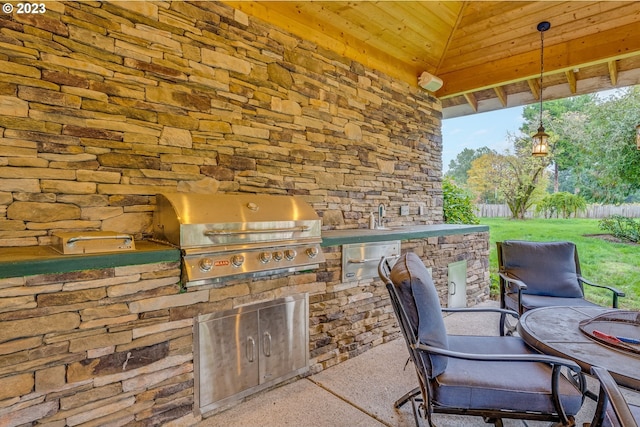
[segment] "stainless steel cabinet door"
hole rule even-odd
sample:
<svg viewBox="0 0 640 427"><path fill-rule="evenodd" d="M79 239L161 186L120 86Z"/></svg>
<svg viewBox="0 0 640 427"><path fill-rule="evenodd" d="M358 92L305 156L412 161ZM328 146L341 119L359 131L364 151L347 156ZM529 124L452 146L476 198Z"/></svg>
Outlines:
<svg viewBox="0 0 640 427"><path fill-rule="evenodd" d="M305 299L295 299L284 303L261 309L259 313L260 349L260 382L262 383L274 380L299 369L306 367L307 363L307 346L308 341L306 321L307 313Z"/></svg>
<svg viewBox="0 0 640 427"><path fill-rule="evenodd" d="M448 266L448 283L449 287L448 304L448 308L462 308L467 306L466 284L467 278L467 261L465 260L451 263Z"/></svg>
<svg viewBox="0 0 640 427"><path fill-rule="evenodd" d="M200 404L201 408L255 386L260 383L259 370L259 337L257 336L258 312L254 310L235 314L203 322L199 326L199 341L200 379Z"/></svg>

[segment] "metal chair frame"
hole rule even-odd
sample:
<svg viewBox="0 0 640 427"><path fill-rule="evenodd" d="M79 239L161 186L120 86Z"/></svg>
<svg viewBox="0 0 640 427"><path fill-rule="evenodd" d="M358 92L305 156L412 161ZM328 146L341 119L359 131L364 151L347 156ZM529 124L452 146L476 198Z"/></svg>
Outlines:
<svg viewBox="0 0 640 427"><path fill-rule="evenodd" d="M600 387L596 409L592 422L590 423L590 427L602 427L607 411L607 406L609 405L620 426L625 427L638 427L638 422L632 413L616 382L607 370L601 367L593 366L590 372L599 380Z"/></svg>
<svg viewBox="0 0 640 427"><path fill-rule="evenodd" d="M573 380L583 395L586 390L586 382L580 367L572 361L556 357L534 354L486 354L464 353L442 349L420 343L417 336L413 334L408 315L401 303L394 285L390 277L391 266L383 256L378 266L378 272L380 277L384 282L389 293L391 302L407 346L411 361L414 365L419 382L419 386L404 395L393 404L397 410L406 403L411 402L416 426L419 427L418 414L422 410L422 417L426 419L430 427L435 427L431 415L435 413L475 416L481 417L488 423L492 423L497 426L502 426L502 418L556 422L558 426L575 426L574 418L566 415L558 394L558 389L562 366L568 369L569 374L567 377ZM421 358L417 356L419 352L426 352L454 358L482 361L496 361L508 363L544 363L552 366L551 383L552 397L555 413L525 412L520 413L507 410L482 408L472 409L439 406L433 403L431 398L433 383L427 378L426 369ZM445 312L497 312L504 316L509 315L517 318L518 314L510 310L491 308L459 308L453 309L441 308ZM502 328L499 335L504 335Z"/></svg>
<svg viewBox="0 0 640 427"><path fill-rule="evenodd" d="M518 314L521 315L526 311L522 303L522 293L527 290L527 284L517 278L510 276L504 267L503 242L496 242L497 248L498 267L500 302L500 308L507 309L506 299L507 290L515 288L517 291ZM619 297L624 297L625 293L613 287L597 284L590 281L582 277L577 247L575 247L574 258L576 269L578 282L584 298L584 284L596 288L606 289L612 292L612 308L618 308L619 301ZM500 319L500 328L508 331L507 334L511 335L515 329L515 325L511 324L503 314Z"/></svg>

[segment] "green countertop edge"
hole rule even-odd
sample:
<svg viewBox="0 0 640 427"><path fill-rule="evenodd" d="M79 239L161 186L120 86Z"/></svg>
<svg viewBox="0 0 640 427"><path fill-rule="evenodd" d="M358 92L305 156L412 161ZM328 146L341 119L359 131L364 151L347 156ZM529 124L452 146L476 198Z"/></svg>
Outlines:
<svg viewBox="0 0 640 427"><path fill-rule="evenodd" d="M136 250L117 253L103 253L87 255L62 255L47 247L35 249L38 254L31 257L23 254L30 248L1 248L3 253L0 257L0 278L20 277L44 274L56 274L77 271L88 270L166 262L180 262L180 250L164 245L147 242L136 242ZM17 260L8 260L15 252Z"/></svg>
<svg viewBox="0 0 640 427"><path fill-rule="evenodd" d="M0 279L45 274L54 274L78 271L165 262L180 262L180 253L179 249L153 242L140 241L136 243L136 250L117 253L108 253L85 255L63 255L58 253L50 247L36 247L0 248ZM322 246L327 247L353 243L380 242L380 241L421 239L432 237L483 232L488 232L490 227L483 225L464 225L445 224L441 225L429 225L400 227L390 230L351 229L347 230L329 230L322 233Z"/></svg>
<svg viewBox="0 0 640 427"><path fill-rule="evenodd" d="M336 230L324 231L322 235L322 242L321 246L325 247L356 243L376 242L394 240L409 240L460 234L465 234L483 232L489 232L489 226L485 225L471 225L444 224L440 225L429 225L398 227L390 230L360 229Z"/></svg>

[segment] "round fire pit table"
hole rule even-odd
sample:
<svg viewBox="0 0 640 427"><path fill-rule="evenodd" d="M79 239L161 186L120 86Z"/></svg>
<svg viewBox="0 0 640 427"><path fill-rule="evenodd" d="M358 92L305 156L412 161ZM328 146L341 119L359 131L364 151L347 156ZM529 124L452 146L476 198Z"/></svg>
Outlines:
<svg viewBox="0 0 640 427"><path fill-rule="evenodd" d="M640 391L640 354L613 347L594 339L579 329L581 322L615 310L610 308L600 307L544 307L528 311L521 316L518 326L518 332L527 344L544 354L566 358L574 361L579 364L584 372L589 374L591 366L596 365L607 369L619 385Z"/></svg>

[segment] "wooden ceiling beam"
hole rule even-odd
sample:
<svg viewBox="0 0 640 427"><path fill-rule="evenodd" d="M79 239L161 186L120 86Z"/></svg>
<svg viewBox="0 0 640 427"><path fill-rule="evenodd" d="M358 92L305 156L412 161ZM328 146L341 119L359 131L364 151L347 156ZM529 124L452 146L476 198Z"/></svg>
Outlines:
<svg viewBox="0 0 640 427"><path fill-rule="evenodd" d="M618 79L618 74L617 61L613 60L615 61L609 61L608 64L609 74L610 80L612 85L616 87Z"/></svg>
<svg viewBox="0 0 640 427"><path fill-rule="evenodd" d="M573 70L567 70L565 72L571 93L574 94L577 92L577 81L576 72Z"/></svg>
<svg viewBox="0 0 640 427"><path fill-rule="evenodd" d="M507 95L503 87L497 86L499 87L494 87L494 91L500 102L503 107L507 107Z"/></svg>
<svg viewBox="0 0 640 427"><path fill-rule="evenodd" d="M478 112L478 103L477 99L473 93L469 92L464 94L465 99L466 99L468 104L470 105L474 112Z"/></svg>
<svg viewBox="0 0 640 427"><path fill-rule="evenodd" d="M547 73L559 72L637 55L640 50L640 39L637 35L637 23L603 31L599 33L574 39L562 44L545 47L545 69ZM451 72L438 74L445 84L435 95L441 98L445 98L465 93L472 90L482 90L535 77L539 72L539 50L531 51L497 60L489 61L477 66L455 70Z"/></svg>
<svg viewBox="0 0 640 427"><path fill-rule="evenodd" d="M540 89L539 80L537 79L528 79L527 82L528 84L532 94L535 100L539 100L540 98Z"/></svg>

